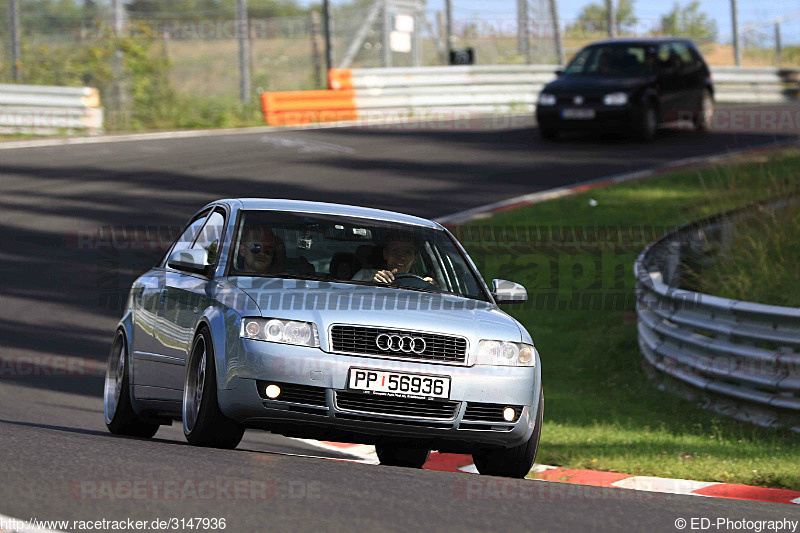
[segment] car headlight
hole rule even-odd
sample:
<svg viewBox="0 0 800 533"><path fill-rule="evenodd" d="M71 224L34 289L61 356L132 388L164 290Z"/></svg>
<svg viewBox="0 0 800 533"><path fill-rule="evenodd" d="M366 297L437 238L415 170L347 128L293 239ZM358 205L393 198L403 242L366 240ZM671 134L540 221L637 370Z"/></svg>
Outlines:
<svg viewBox="0 0 800 533"><path fill-rule="evenodd" d="M616 92L605 95L603 101L604 105L611 106L619 106L624 105L628 103L628 97L627 93L621 92Z"/></svg>
<svg viewBox="0 0 800 533"><path fill-rule="evenodd" d="M524 343L508 342L493 340L481 340L478 344L478 353L477 364L504 366L524 366L531 367L535 366L536 354L534 346Z"/></svg>
<svg viewBox="0 0 800 533"><path fill-rule="evenodd" d="M556 103L556 96L551 94L543 92L539 94L538 101L538 105L543 106L554 106Z"/></svg>
<svg viewBox="0 0 800 533"><path fill-rule="evenodd" d="M315 347L319 347L319 337L315 323L271 318L242 318L240 336L243 338L270 342Z"/></svg>

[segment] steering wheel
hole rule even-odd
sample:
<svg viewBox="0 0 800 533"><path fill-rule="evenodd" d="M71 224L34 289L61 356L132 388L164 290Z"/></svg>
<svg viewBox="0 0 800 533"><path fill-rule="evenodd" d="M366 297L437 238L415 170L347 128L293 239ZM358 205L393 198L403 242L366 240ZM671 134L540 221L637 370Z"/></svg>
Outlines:
<svg viewBox="0 0 800 533"><path fill-rule="evenodd" d="M425 280L422 277L411 273L398 273L394 275L394 280L391 284L396 285L429 289L434 288L436 286Z"/></svg>

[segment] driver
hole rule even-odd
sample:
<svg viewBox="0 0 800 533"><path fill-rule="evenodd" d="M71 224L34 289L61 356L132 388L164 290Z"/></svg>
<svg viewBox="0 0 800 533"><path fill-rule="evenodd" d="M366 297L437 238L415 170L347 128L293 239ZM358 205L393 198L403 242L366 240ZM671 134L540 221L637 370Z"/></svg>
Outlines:
<svg viewBox="0 0 800 533"><path fill-rule="evenodd" d="M255 225L244 228L238 252L240 260L243 264L241 270L247 272L261 274L280 272L285 254L281 239L276 235L268 225Z"/></svg>
<svg viewBox="0 0 800 533"><path fill-rule="evenodd" d="M383 258L386 263L386 268L381 270L375 269L361 269L351 278L356 281L372 281L387 284L392 283L395 279L395 274L404 273L408 273L416 262L417 256L415 243L411 237L396 237L386 243L383 249ZM426 277L421 279L429 283L434 284L434 280L430 277Z"/></svg>

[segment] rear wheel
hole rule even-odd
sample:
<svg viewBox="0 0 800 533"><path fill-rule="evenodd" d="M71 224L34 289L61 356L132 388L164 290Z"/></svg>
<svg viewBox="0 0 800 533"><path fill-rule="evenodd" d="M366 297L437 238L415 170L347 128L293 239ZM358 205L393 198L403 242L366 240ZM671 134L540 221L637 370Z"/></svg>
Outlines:
<svg viewBox="0 0 800 533"><path fill-rule="evenodd" d="M541 433L541 428L543 417L543 396L540 392L534 432L528 441L516 447L508 449L496 449L473 454L473 461L480 474L518 478L524 478L531 470L537 454Z"/></svg>
<svg viewBox="0 0 800 533"><path fill-rule="evenodd" d="M377 444L376 451L381 465L404 467L409 468L422 468L430 454L430 450L404 447L391 444Z"/></svg>
<svg viewBox="0 0 800 533"><path fill-rule="evenodd" d="M142 421L134 412L130 396L129 373L129 361L126 341L122 332L118 331L114 339L107 367L104 386L104 411L105 423L112 434L147 438L152 437L157 431L160 425Z"/></svg>
<svg viewBox="0 0 800 533"><path fill-rule="evenodd" d="M710 129L712 123L714 110L714 102L710 91L707 88L702 94L700 108L695 116L694 125L696 130L703 131Z"/></svg>
<svg viewBox="0 0 800 533"><path fill-rule="evenodd" d="M243 436L245 428L228 418L220 411L218 403L214 353L210 335L205 328L199 332L193 343L185 382L182 409L184 435L191 445L228 449L236 448Z"/></svg>

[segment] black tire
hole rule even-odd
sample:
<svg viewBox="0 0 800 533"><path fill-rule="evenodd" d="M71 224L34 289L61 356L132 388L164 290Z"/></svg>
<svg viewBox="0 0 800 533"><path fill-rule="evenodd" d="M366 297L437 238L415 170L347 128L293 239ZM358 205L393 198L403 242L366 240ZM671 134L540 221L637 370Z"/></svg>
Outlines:
<svg viewBox="0 0 800 533"><path fill-rule="evenodd" d="M430 454L430 450L404 447L391 444L377 444L376 451L381 465L393 466L419 469L425 464Z"/></svg>
<svg viewBox="0 0 800 533"><path fill-rule="evenodd" d="M516 478L524 478L530 471L534 463L538 450L541 434L544 403L543 396L540 392L534 431L532 435L528 441L516 447L508 449L495 449L473 454L473 461L480 474Z"/></svg>
<svg viewBox="0 0 800 533"><path fill-rule="evenodd" d="M133 408L130 395L129 360L127 345L124 334L119 330L115 336L109 357L104 386L104 416L107 427L112 434L136 437L150 438L158 431L159 425L142 421L136 414Z"/></svg>
<svg viewBox="0 0 800 533"><path fill-rule="evenodd" d="M642 104L642 107L635 130L636 139L645 142L652 140L656 134L658 122L658 114L656 108L650 101L647 101Z"/></svg>
<svg viewBox="0 0 800 533"><path fill-rule="evenodd" d="M220 411L217 398L217 388L214 351L210 333L204 328L199 331L192 345L184 388L182 412L184 434L190 445L226 449L234 449L241 442L245 428L227 417Z"/></svg>
<svg viewBox="0 0 800 533"><path fill-rule="evenodd" d="M694 118L694 126L697 131L708 131L710 128L713 121L714 103L713 97L711 93L707 88L702 93L699 109Z"/></svg>
<svg viewBox="0 0 800 533"><path fill-rule="evenodd" d="M559 139L560 133L558 129L554 128L548 128L539 126L539 131L540 137L544 140L550 141L554 141Z"/></svg>

